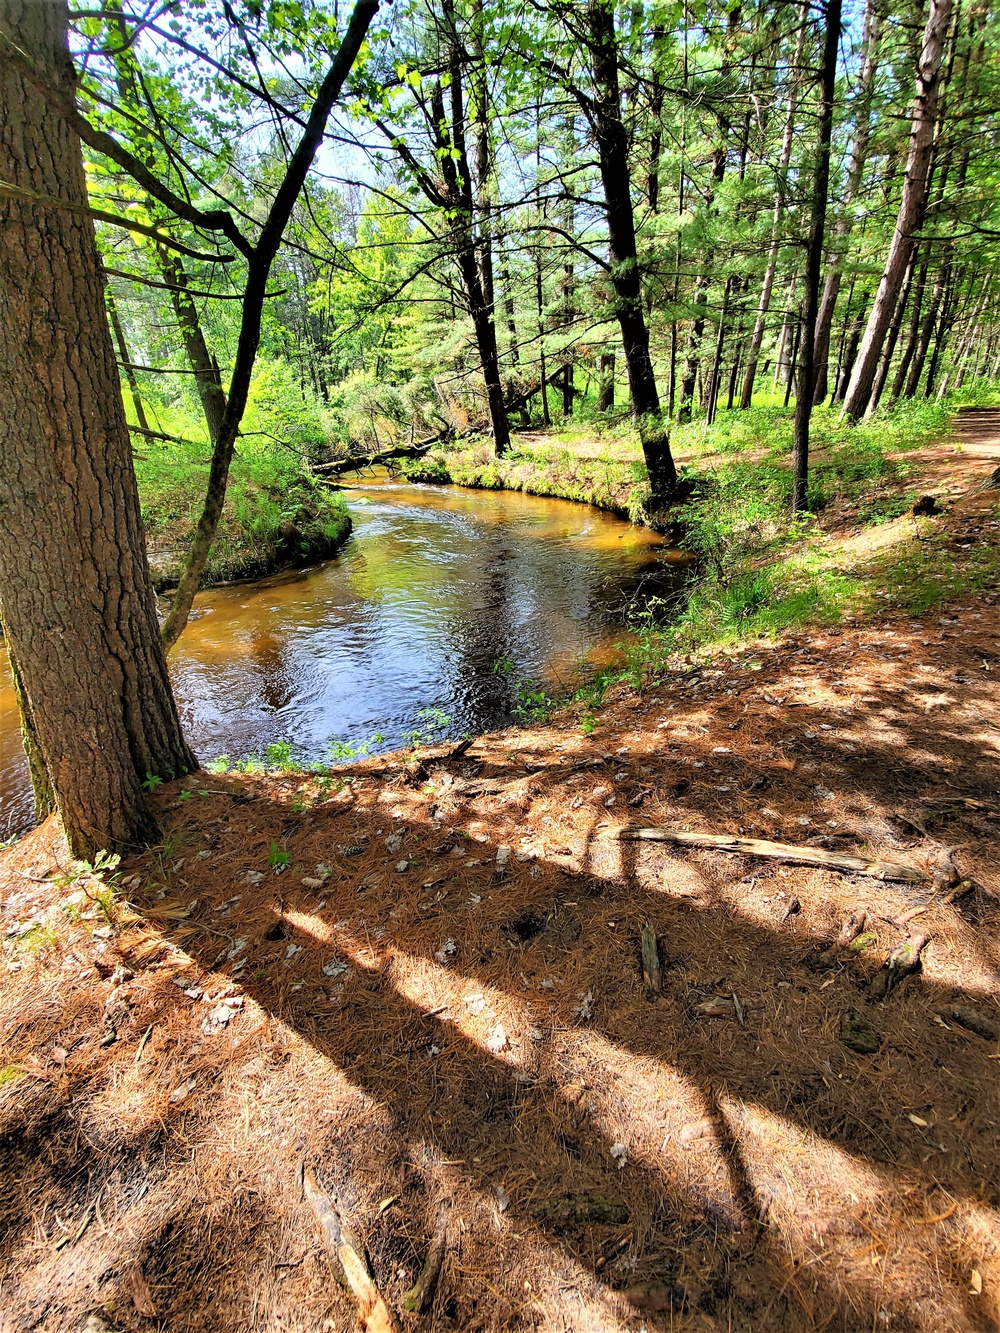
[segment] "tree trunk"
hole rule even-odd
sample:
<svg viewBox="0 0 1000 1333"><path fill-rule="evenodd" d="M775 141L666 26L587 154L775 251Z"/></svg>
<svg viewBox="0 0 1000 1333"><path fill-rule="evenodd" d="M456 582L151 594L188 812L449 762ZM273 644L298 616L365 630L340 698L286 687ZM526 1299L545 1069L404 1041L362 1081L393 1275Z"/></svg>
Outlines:
<svg viewBox="0 0 1000 1333"><path fill-rule="evenodd" d="M783 134L771 231L771 240L754 329L751 336L740 406L743 411L751 406L756 371L777 268L781 238L781 222L784 210L789 166L793 142L798 89L802 73L803 56L808 25L808 7L803 3L799 15L799 26L791 69L787 111Z"/></svg>
<svg viewBox="0 0 1000 1333"><path fill-rule="evenodd" d="M178 324L189 362L194 373L197 389L213 445L219 439L226 410L226 398L218 366L208 350L195 303L187 291L187 275L178 257L163 247L157 247L158 262L165 281L170 284L169 296Z"/></svg>
<svg viewBox="0 0 1000 1333"><path fill-rule="evenodd" d="M903 391L903 397L911 398L916 395L932 340L948 279L948 266L947 261L939 272L932 294L930 303L920 322L919 334L909 368Z"/></svg>
<svg viewBox="0 0 1000 1333"><path fill-rule="evenodd" d="M828 0L826 7L818 136L815 167L811 193L811 210L801 322L799 380L794 425L792 511L798 514L806 509L810 423L815 387L815 337L829 187L830 157L837 56L841 23L841 0Z"/></svg>
<svg viewBox="0 0 1000 1333"><path fill-rule="evenodd" d="M816 337L816 384L813 402L818 405L824 401L828 393L828 368L831 331L841 284L843 251L851 228L851 209L861 187L870 134L871 104L883 19L874 0L866 0L862 43L862 60L854 102L855 112L855 127L847 169L840 216L834 231L832 253L817 318Z"/></svg>
<svg viewBox="0 0 1000 1333"><path fill-rule="evenodd" d="M704 257L703 270L698 279L694 294L695 315L691 324L684 373L681 383L678 411L678 422L688 422L691 418L696 384L700 367L700 348L706 320L705 305L709 290L714 256L710 250ZM713 159L712 183L706 199L706 208L711 208L717 185L722 181L726 164L726 149L716 148Z"/></svg>
<svg viewBox="0 0 1000 1333"><path fill-rule="evenodd" d="M105 311L102 274L87 203L79 139L66 121L10 61L0 62L0 178L23 189L67 201L67 210L44 208L0 196L0 316L5 334L0 343L0 574L5 626L72 853L91 861L100 850L131 845L156 836L157 829L141 789L146 773L174 777L197 767L182 735L160 641L116 361ZM0 0L0 24L66 98L74 97L74 78L66 44L67 10L64 0Z"/></svg>
<svg viewBox="0 0 1000 1333"><path fill-rule="evenodd" d="M843 417L857 422L864 413L871 398L880 353L898 298L910 258L915 234L924 216L943 53L953 0L931 0L917 72L916 96L912 110L910 144L901 199L889 252L844 402Z"/></svg>
<svg viewBox="0 0 1000 1333"><path fill-rule="evenodd" d="M602 353L600 359L600 372L597 407L598 411L609 412L614 409L615 385L615 353Z"/></svg>
<svg viewBox="0 0 1000 1333"><path fill-rule="evenodd" d="M921 266L920 273L914 291L909 328L906 343L903 349L891 392L890 406L896 402L902 394L919 335L920 319L923 303L929 260L925 259Z"/></svg>
<svg viewBox="0 0 1000 1333"><path fill-rule="evenodd" d="M634 414L639 431L649 479L652 508L657 508L676 486L676 470L662 416L649 347L649 336L642 305L642 287L638 261L628 159L628 137L622 114L614 24L614 7L610 0L588 0L587 17L595 90L592 125L597 145L607 216L611 273Z"/></svg>
<svg viewBox="0 0 1000 1333"><path fill-rule="evenodd" d="M120 361L128 382L138 425L145 431L149 428L133 364L118 313L113 291L108 287L106 293L107 307L112 329L117 347Z"/></svg>
<svg viewBox="0 0 1000 1333"><path fill-rule="evenodd" d="M893 314L885 344L883 348L865 416L870 418L877 411L891 365L898 337L905 314L910 293L917 254L917 248L913 247L900 294Z"/></svg>

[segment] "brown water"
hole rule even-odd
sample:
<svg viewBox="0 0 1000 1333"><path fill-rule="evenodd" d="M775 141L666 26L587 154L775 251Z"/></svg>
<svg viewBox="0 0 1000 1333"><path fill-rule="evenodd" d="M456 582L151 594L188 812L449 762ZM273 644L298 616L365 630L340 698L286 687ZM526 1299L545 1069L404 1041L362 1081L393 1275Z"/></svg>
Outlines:
<svg viewBox="0 0 1000 1333"><path fill-rule="evenodd" d="M316 567L253 584L217 588L198 595L195 613L170 662L187 737L203 762L224 752L236 760L284 739L305 759L322 759L332 739L357 746L378 733L384 738L375 748L393 748L405 742L405 732L434 724L420 710L439 709L449 719L448 734L476 733L512 720L519 680L542 681L555 690L570 685L580 658L606 658L625 627L629 606L637 593L667 595L681 578L660 538L584 505L511 493L399 484L383 479L346 492L354 523L354 534L339 556ZM30 797L6 660L0 661L0 837L30 823Z"/></svg>

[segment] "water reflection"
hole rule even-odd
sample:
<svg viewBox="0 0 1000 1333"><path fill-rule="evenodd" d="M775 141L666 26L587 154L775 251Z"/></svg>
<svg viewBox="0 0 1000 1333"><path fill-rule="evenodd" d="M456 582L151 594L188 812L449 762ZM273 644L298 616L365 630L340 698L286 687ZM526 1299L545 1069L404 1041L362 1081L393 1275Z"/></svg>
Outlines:
<svg viewBox="0 0 1000 1333"><path fill-rule="evenodd" d="M311 759L321 757L331 736L355 744L381 732L387 745L399 745L421 709L438 707L452 719L452 733L474 732L509 721L519 678L566 684L579 657L605 653L622 634L624 607L637 589L667 595L682 576L664 557L664 547L655 535L583 506L516 494L400 485L386 479L346 492L356 528L341 556L322 565L256 584L210 590L197 598L198 618L187 627L172 660L172 673L185 727L195 750L204 760L223 752L237 758L282 737ZM30 804L13 699L4 662L0 690L0 795L5 807L0 823L22 824Z"/></svg>

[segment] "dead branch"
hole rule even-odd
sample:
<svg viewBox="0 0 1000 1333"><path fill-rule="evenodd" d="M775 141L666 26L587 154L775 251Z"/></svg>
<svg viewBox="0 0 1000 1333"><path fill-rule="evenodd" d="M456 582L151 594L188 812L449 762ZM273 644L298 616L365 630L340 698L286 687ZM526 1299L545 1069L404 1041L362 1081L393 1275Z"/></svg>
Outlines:
<svg viewBox="0 0 1000 1333"><path fill-rule="evenodd" d="M303 1193L315 1216L328 1251L338 1262L348 1286L357 1301L359 1326L369 1333L398 1333L398 1323L376 1287L365 1256L363 1244L339 1212L330 1197L320 1188L312 1171L303 1172Z"/></svg>
<svg viewBox="0 0 1000 1333"><path fill-rule="evenodd" d="M622 841L647 840L671 843L677 845L713 849L777 860L788 863L809 865L865 875L882 880L924 884L930 879L926 872L907 865L830 852L818 848L779 843L765 840L696 831L677 831L654 827L644 828L625 828L617 831L617 837Z"/></svg>

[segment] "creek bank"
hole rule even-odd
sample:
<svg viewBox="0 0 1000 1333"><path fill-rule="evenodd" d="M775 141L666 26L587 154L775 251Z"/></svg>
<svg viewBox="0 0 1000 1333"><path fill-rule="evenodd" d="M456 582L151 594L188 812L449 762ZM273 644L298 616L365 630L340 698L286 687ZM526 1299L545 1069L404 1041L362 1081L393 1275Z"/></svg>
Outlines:
<svg viewBox="0 0 1000 1333"><path fill-rule="evenodd" d="M343 545L352 531L352 521L344 499L328 488L304 476L283 492L261 490L248 494L246 487L229 495L201 584L203 588L223 583L258 579L293 567L309 565L333 556ZM147 517L147 552L155 591L159 593L176 588L194 530L192 515L165 521L158 514L151 523Z"/></svg>
<svg viewBox="0 0 1000 1333"><path fill-rule="evenodd" d="M566 448L550 447L520 448L505 457L497 458L488 443L455 450L439 448L420 459L401 461L400 470L409 481L440 484L453 484L474 489L518 491L536 496L562 499L587 504L636 524L662 531L671 531L671 524L658 516L650 517L644 508L649 486L642 461L618 460L603 456L581 456Z"/></svg>

